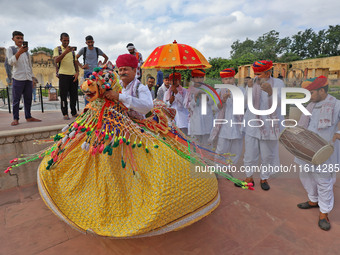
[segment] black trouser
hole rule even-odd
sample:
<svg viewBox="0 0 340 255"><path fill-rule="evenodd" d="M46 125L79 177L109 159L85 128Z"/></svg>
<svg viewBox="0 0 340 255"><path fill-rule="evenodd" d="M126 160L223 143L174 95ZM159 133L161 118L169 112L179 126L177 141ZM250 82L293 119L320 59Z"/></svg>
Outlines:
<svg viewBox="0 0 340 255"><path fill-rule="evenodd" d="M78 79L75 83L74 81L73 83L74 77L73 75L67 75L59 74L59 87L61 102L61 109L63 116L68 115L67 97L69 94L70 98L70 104L71 114L73 115L77 114L76 108L76 104L78 91Z"/></svg>

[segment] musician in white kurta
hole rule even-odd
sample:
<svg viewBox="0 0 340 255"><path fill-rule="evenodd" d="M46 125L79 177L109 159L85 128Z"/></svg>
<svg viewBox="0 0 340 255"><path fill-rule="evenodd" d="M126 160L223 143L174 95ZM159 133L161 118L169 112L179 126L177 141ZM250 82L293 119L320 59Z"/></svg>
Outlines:
<svg viewBox="0 0 340 255"><path fill-rule="evenodd" d="M223 105L219 106L218 119L223 119L227 122L221 125L218 135L217 139L217 144L216 153L220 154L229 153L231 154L230 158L233 164L237 164L242 153L243 147L243 141L244 134L242 130L243 115L233 115L233 97L228 89L219 89L218 92L221 98ZM235 85L235 70L231 68L227 68L220 72L220 76L223 84ZM244 94L245 90L243 87L239 87Z"/></svg>
<svg viewBox="0 0 340 255"><path fill-rule="evenodd" d="M169 107L176 109L176 114L174 119L177 127L180 128L183 133L187 135L188 133L188 117L189 113L187 109L184 107L184 99L186 95L187 91L187 90L180 85L181 78L181 74L180 73L176 73L174 74L170 74L169 78L170 80L171 85L169 89L165 92L164 99L163 101L167 103Z"/></svg>
<svg viewBox="0 0 340 255"><path fill-rule="evenodd" d="M201 95L206 93L202 89L205 73L204 69L195 69L191 71L192 81L186 95L184 102L185 107L189 110L189 119L188 132L195 142L205 147L209 147L208 139L213 125L213 117L214 119L212 108L214 104L213 100L207 95L207 102L206 113L204 116L202 113L202 99Z"/></svg>
<svg viewBox="0 0 340 255"><path fill-rule="evenodd" d="M302 115L298 124L304 127L311 131L316 133L326 140L334 145L334 152L327 161L320 165L312 165L296 157L294 161L300 165L300 179L308 195L309 201L299 204L298 207L302 209L310 209L308 208L319 206L320 211L319 222L319 227L324 230L330 230L330 225L328 215L333 208L334 202L334 198L333 185L336 179L336 172L339 172L340 164L340 133L338 130L338 124L340 120L340 101L328 94L328 81L326 77L320 76L320 77L308 80L302 83L303 87L311 91L311 103L306 107L312 115L308 116Z"/></svg>
<svg viewBox="0 0 340 255"><path fill-rule="evenodd" d="M270 187L267 181L271 173L269 168L280 164L279 155L278 139L280 131L280 121L279 121L281 112L280 103L281 88L285 86L282 80L271 77L272 72L271 70L273 66L272 61L256 61L252 67L257 78L252 88L252 100L254 108L260 110L267 110L271 108L273 97L273 88L277 88L278 105L273 114L257 116L248 109L245 115L245 145L244 164L246 171L246 182L253 182L253 173L258 169L254 169L258 166L259 158L261 157L260 182L262 190L269 190Z"/></svg>

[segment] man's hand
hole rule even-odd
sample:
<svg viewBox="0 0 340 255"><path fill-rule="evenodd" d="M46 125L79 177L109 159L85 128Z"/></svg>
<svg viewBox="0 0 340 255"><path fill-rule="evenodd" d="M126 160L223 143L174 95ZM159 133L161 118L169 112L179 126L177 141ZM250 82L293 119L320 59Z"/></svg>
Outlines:
<svg viewBox="0 0 340 255"><path fill-rule="evenodd" d="M21 46L15 55L17 60L18 60L21 54L28 51L28 47L24 46L22 46L22 48Z"/></svg>
<svg viewBox="0 0 340 255"><path fill-rule="evenodd" d="M271 84L270 84L266 82L264 83L263 83L260 85L262 90L265 91L268 95L269 96L273 95L272 94L272 89Z"/></svg>
<svg viewBox="0 0 340 255"><path fill-rule="evenodd" d="M231 94L229 90L225 93L223 93L221 100L224 104L230 96Z"/></svg>
<svg viewBox="0 0 340 255"><path fill-rule="evenodd" d="M201 98L201 94L202 96L203 92L199 91L195 93L195 102L200 96Z"/></svg>
<svg viewBox="0 0 340 255"><path fill-rule="evenodd" d="M340 140L340 134L339 133L335 133L333 137L333 142L337 141L335 140L338 139Z"/></svg>
<svg viewBox="0 0 340 255"><path fill-rule="evenodd" d="M73 50L73 48L69 46L68 45L65 49L64 54L65 52L65 55Z"/></svg>
<svg viewBox="0 0 340 255"><path fill-rule="evenodd" d="M87 64L86 64L82 66L82 69L89 69L89 65Z"/></svg>
<svg viewBox="0 0 340 255"><path fill-rule="evenodd" d="M173 93L174 91L174 94L177 94L178 92L177 87L173 85L172 85L170 89Z"/></svg>
<svg viewBox="0 0 340 255"><path fill-rule="evenodd" d="M104 97L108 99L108 100L115 101L119 101L119 93L115 91L109 90L110 91L106 91L104 94Z"/></svg>
<svg viewBox="0 0 340 255"><path fill-rule="evenodd" d="M18 50L22 52L20 53L23 53L28 51L28 47L27 46L23 46Z"/></svg>
<svg viewBox="0 0 340 255"><path fill-rule="evenodd" d="M170 97L169 101L171 105L174 101L175 99L175 96L174 95L170 96Z"/></svg>
<svg viewBox="0 0 340 255"><path fill-rule="evenodd" d="M73 82L77 81L78 79L79 73L75 73Z"/></svg>

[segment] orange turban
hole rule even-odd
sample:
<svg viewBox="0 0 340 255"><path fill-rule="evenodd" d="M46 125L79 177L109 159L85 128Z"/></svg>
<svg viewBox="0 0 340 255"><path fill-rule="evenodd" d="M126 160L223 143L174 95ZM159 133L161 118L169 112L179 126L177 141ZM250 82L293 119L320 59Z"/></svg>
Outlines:
<svg viewBox="0 0 340 255"><path fill-rule="evenodd" d="M308 79L306 80L301 84L302 88L304 88L310 91L312 90L316 90L323 87L328 85L328 81L327 77L323 76L320 76L312 79Z"/></svg>
<svg viewBox="0 0 340 255"><path fill-rule="evenodd" d="M227 68L221 71L220 72L220 76L221 78L225 78L234 77L236 73L234 69L232 68Z"/></svg>
<svg viewBox="0 0 340 255"><path fill-rule="evenodd" d="M264 72L270 70L272 67L273 69L273 62L271 61L263 60L259 60L261 61L257 61L253 63L252 67L255 74Z"/></svg>
<svg viewBox="0 0 340 255"><path fill-rule="evenodd" d="M206 74L205 70L201 69L194 69L193 71L192 69L191 76L194 77L204 77Z"/></svg>
<svg viewBox="0 0 340 255"><path fill-rule="evenodd" d="M173 75L175 75L175 80L181 80L181 74L176 72L176 73L173 74L173 73L170 74L169 79L171 82L173 79Z"/></svg>

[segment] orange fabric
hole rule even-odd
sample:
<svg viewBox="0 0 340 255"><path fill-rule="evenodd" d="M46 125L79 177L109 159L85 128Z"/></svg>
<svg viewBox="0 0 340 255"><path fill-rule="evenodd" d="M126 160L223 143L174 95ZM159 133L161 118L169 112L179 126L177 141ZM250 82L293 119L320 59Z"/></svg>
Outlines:
<svg viewBox="0 0 340 255"><path fill-rule="evenodd" d="M192 47L184 44L172 43L174 44L169 44L160 46L155 49L146 60L143 65L142 68L146 69L151 68L173 69L171 68L179 69L208 68L212 67L209 63L199 51Z"/></svg>

